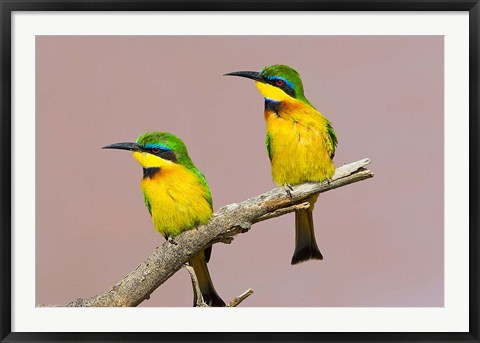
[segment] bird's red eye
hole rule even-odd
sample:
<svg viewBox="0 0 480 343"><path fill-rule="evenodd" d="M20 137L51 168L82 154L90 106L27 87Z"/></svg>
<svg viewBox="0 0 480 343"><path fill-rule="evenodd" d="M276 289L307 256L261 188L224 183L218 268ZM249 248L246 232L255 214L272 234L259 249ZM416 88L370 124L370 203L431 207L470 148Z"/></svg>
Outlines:
<svg viewBox="0 0 480 343"><path fill-rule="evenodd" d="M285 82L283 80L279 79L275 81L275 84L278 86L283 86Z"/></svg>
<svg viewBox="0 0 480 343"><path fill-rule="evenodd" d="M152 152L157 153L161 152L160 151L160 149L161 148L156 147L152 148Z"/></svg>

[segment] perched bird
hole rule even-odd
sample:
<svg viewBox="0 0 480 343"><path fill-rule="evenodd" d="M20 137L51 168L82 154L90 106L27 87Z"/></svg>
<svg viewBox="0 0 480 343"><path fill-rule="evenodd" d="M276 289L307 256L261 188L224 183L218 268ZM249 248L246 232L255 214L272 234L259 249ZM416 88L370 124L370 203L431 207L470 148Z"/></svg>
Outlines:
<svg viewBox="0 0 480 343"><path fill-rule="evenodd" d="M175 135L165 132L149 132L139 136L135 143L117 143L102 147L106 149L119 149L132 151L135 158L143 168L143 178L141 183L145 204L152 218L155 229L166 238L170 240L184 231L192 229L208 222L212 215L212 196L204 175L195 167L188 154L185 144ZM213 286L207 266L211 253L211 246L192 257L189 263L194 269L204 301L210 306L220 307L225 305ZM197 301L195 289L194 291L194 307Z"/></svg>
<svg viewBox="0 0 480 343"><path fill-rule="evenodd" d="M287 65L270 65L259 72L249 71L232 72L224 75L239 76L255 80L256 86L265 99L264 115L266 123L266 146L272 169L272 175L274 180L278 185L287 187L310 181L323 181L329 179L334 175L335 169L332 161L337 143L337 137L330 121L321 114L305 97L302 82L299 73ZM310 208L295 211L295 248L291 263L295 264L312 259L323 259L316 242L314 232L312 212L318 195L309 197Z"/></svg>

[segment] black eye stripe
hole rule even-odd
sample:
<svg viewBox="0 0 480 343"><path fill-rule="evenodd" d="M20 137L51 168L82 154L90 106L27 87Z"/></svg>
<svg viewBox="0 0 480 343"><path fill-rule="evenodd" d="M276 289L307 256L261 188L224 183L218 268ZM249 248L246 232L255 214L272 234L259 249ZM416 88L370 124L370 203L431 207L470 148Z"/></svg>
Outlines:
<svg viewBox="0 0 480 343"><path fill-rule="evenodd" d="M294 98L295 98L295 93L294 89L289 86L286 82L281 79L267 79L267 83L278 88L282 89L285 93ZM283 84L281 85L277 84L277 81L280 81L278 80L283 81Z"/></svg>
<svg viewBox="0 0 480 343"><path fill-rule="evenodd" d="M150 153L163 159L168 160L174 162L178 161L177 160L176 154L171 150L168 150L157 147L154 147L147 150Z"/></svg>
<svg viewBox="0 0 480 343"><path fill-rule="evenodd" d="M165 160L168 160L173 162L177 162L177 156L175 152L174 151L162 146L152 145L146 144L148 145L143 145L142 150L142 151L159 157Z"/></svg>

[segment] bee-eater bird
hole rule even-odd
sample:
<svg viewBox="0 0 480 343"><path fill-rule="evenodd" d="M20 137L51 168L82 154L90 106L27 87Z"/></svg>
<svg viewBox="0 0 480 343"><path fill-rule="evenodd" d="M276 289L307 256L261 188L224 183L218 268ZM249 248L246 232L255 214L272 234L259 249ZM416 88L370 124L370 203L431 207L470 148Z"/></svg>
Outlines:
<svg viewBox="0 0 480 343"><path fill-rule="evenodd" d="M266 146L272 169L273 180L280 186L286 186L295 185L306 182L318 182L330 179L334 175L335 169L333 162L337 140L336 134L329 120L322 115L305 97L302 82L299 73L287 65L270 65L259 72L249 71L232 72L224 75L238 76L253 79L259 91L265 99L264 115L266 123ZM319 194L309 197L310 208L295 211L295 248L291 263L295 264L312 259L323 259L315 239L312 212Z"/></svg>
<svg viewBox="0 0 480 343"><path fill-rule="evenodd" d="M170 133L164 132L149 132L139 136L134 144L128 142L111 144L102 148L107 149L119 149L132 151L134 157L143 168L143 178L141 183L145 204L152 218L155 229L166 238L170 240L184 231L192 229L208 222L212 215L212 198L210 189L204 176L195 166L189 156L185 145L182 140ZM203 298L207 305L217 307L226 306L214 288L207 266L211 253L211 246L192 257L189 263L194 269ZM194 307L197 302L195 288L194 290Z"/></svg>

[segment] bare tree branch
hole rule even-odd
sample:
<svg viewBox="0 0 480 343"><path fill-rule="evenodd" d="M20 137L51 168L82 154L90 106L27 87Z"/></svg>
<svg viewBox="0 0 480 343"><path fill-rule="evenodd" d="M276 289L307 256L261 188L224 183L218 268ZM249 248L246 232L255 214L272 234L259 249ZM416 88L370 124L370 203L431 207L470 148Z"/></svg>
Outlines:
<svg viewBox="0 0 480 343"><path fill-rule="evenodd" d="M176 244L166 242L154 250L149 257L121 280L104 292L88 299L78 299L64 306L73 307L99 307L136 306L149 297L152 292L175 273L198 252L212 244L219 242L230 243L235 235L246 232L250 229L252 224L289 213L301 208L307 208L309 203L304 200L314 194L324 192L373 177L373 171L363 168L370 163L370 159L364 159L338 168L331 180L318 183L306 183L289 188L288 194L285 187L277 188L241 202L224 206L217 212L207 224L195 229L187 231L175 237ZM231 301L229 306L236 306L252 293L250 289L243 294Z"/></svg>
<svg viewBox="0 0 480 343"><path fill-rule="evenodd" d="M195 306L198 307L209 307L207 303L204 302L203 296L200 289L198 280L194 270L193 267L185 263L183 267L187 270L190 275L192 282L195 294L196 303Z"/></svg>
<svg viewBox="0 0 480 343"><path fill-rule="evenodd" d="M196 297L196 302L195 307L209 307L208 305L204 300L203 296L201 292L198 280L194 270L190 265L186 264L183 267L187 270L190 275ZM251 288L246 291L237 297L233 298L226 307L235 307L239 305L244 300L254 292Z"/></svg>
<svg viewBox="0 0 480 343"><path fill-rule="evenodd" d="M249 289L237 297L233 298L229 303L227 306L228 307L236 307L242 302L249 296L254 292L251 288Z"/></svg>

